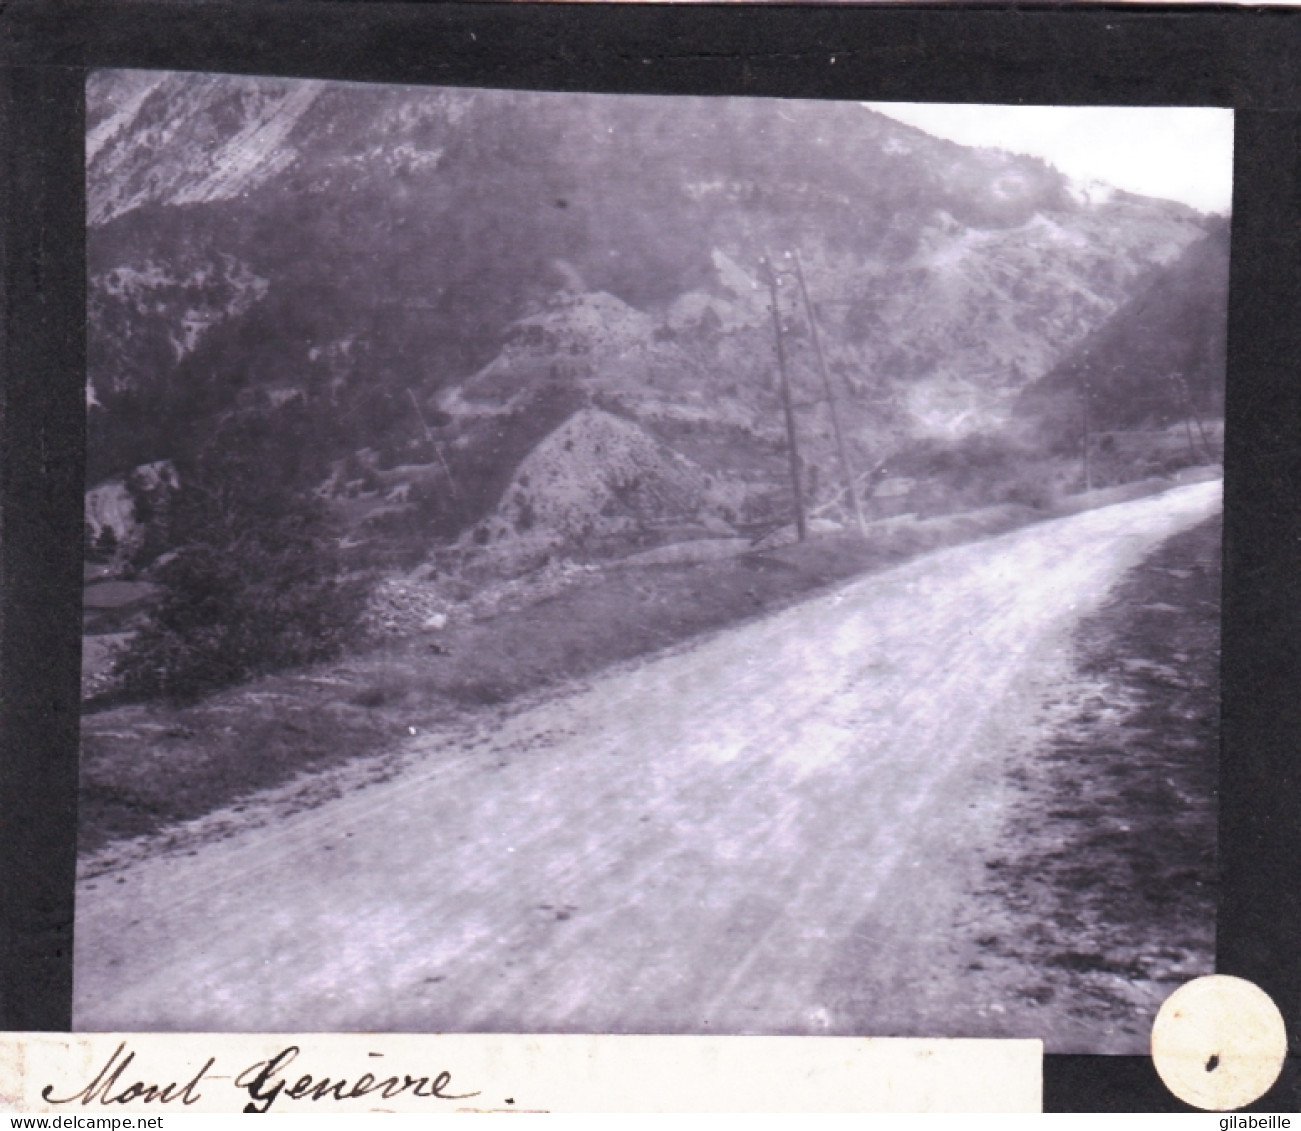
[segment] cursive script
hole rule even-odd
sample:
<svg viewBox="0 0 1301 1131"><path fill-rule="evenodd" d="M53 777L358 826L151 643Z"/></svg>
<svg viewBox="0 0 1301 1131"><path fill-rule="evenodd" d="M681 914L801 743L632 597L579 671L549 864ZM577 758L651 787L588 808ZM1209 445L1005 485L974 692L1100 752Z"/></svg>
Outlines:
<svg viewBox="0 0 1301 1131"><path fill-rule="evenodd" d="M50 1104L61 1104L79 1102L85 1106L98 1101L101 1105L122 1104L139 1101L167 1104L179 1099L184 1106L190 1106L201 1098L197 1086L215 1063L215 1057L209 1058L193 1077L185 1083L172 1082L164 1085L136 1080L123 1084L122 1079L134 1060L136 1054L127 1048L126 1042L122 1042L91 1081L74 1094L63 1097L53 1096L54 1085L47 1085L40 1094Z"/></svg>
<svg viewBox="0 0 1301 1131"><path fill-rule="evenodd" d="M480 1092L456 1094L447 1091L451 1084L451 1074L444 1070L433 1076L390 1075L380 1078L369 1072L363 1073L351 1082L344 1078L334 1080L327 1076L317 1077L304 1073L292 1084L281 1074L302 1052L298 1046L290 1045L268 1060L258 1062L243 1071L235 1080L236 1087L247 1091L251 1101L242 1108L245 1113L266 1113L281 1095L290 1100L343 1101L377 1094L386 1100L402 1094L441 1100L458 1100L476 1097Z"/></svg>

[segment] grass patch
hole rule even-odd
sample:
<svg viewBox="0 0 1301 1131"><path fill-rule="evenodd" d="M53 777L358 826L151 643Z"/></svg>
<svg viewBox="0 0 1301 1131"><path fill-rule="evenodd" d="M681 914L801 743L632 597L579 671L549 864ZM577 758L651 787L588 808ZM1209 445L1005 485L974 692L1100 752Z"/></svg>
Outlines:
<svg viewBox="0 0 1301 1131"><path fill-rule="evenodd" d="M1215 860L1219 730L1219 625L1221 519L1217 517L1169 540L1122 580L1107 605L1078 625L1074 640L1078 670L1093 686L1070 703L1024 780L1025 800L1007 831L1008 851L990 893L1002 903L1038 908L1038 936L1008 944L1007 953L1021 957L1031 969L1045 964L1085 974L1115 974L1174 987L1206 966L1214 952L1216 901ZM1104 975L1088 985L1101 1001L1120 993Z"/></svg>

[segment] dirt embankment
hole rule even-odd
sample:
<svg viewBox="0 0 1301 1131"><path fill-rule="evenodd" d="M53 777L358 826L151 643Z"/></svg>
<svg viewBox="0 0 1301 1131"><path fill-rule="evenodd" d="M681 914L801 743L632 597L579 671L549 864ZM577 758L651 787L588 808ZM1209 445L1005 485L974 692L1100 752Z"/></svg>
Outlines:
<svg viewBox="0 0 1301 1131"><path fill-rule="evenodd" d="M1019 925L1015 933L992 929L980 941L992 966L1011 961L1023 972L1023 996L1046 1004L1066 974L1078 989L1070 1009L1082 1021L1119 1017L1141 1037L1161 1000L1190 977L1211 972L1208 956L1214 954L1216 805L1219 735L1219 640L1222 519L1217 517L1169 540L1125 578L1104 608L1081 622L1073 637L1080 680L1045 706L1046 744L1011 775L1019 795L1004 833L1004 848L988 859L984 900L995 924L1003 914Z"/></svg>

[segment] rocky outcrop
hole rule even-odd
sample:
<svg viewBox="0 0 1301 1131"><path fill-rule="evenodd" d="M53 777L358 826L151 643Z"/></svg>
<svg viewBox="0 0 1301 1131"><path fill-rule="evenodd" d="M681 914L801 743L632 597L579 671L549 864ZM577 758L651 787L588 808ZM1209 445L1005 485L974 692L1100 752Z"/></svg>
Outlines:
<svg viewBox="0 0 1301 1131"><path fill-rule="evenodd" d="M176 470L171 461L158 461L134 468L128 475L101 483L86 491L84 509L87 547L94 556L119 564L139 555L150 539L150 534L164 534L169 501L180 485ZM155 537L155 544L161 546L161 537Z"/></svg>
<svg viewBox="0 0 1301 1131"><path fill-rule="evenodd" d="M703 521L704 515L714 509L707 476L688 459L657 441L631 421L589 407L574 414L533 449L519 465L495 512L468 533L466 543L489 550L498 562L512 561L520 567L541 561L562 548L597 550L615 544L630 547L653 541L657 531Z"/></svg>
<svg viewBox="0 0 1301 1131"><path fill-rule="evenodd" d="M87 95L91 113L87 134L87 223L97 226L147 204L187 205L229 200L268 181L291 166L299 155L288 139L298 121L320 95L325 84L320 81L248 78L233 82L228 76L135 71L96 71L89 76Z"/></svg>

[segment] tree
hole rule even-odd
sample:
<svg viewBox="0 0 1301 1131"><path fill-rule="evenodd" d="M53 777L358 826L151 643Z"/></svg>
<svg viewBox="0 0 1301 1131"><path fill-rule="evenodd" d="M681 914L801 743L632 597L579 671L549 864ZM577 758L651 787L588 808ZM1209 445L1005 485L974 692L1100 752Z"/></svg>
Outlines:
<svg viewBox="0 0 1301 1131"><path fill-rule="evenodd" d="M224 431L181 475L181 485L171 505L174 554L156 571L161 593L145 624L116 660L115 672L126 695L188 701L262 673L337 656L356 630L365 600L365 582L342 577L338 529L324 503L277 465L290 458L263 427L248 421Z"/></svg>

